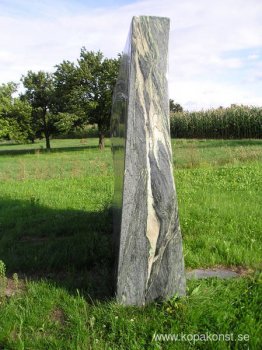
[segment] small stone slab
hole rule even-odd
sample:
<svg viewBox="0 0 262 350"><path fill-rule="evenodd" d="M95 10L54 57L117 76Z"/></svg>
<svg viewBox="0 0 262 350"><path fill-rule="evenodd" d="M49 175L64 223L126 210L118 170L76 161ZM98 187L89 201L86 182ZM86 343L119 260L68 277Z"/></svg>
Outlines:
<svg viewBox="0 0 262 350"><path fill-rule="evenodd" d="M186 272L186 278L190 280L193 279L197 279L212 278L216 277L218 278L225 279L234 278L240 276L240 273L235 272L229 269L221 269L215 268L217 269L197 269Z"/></svg>

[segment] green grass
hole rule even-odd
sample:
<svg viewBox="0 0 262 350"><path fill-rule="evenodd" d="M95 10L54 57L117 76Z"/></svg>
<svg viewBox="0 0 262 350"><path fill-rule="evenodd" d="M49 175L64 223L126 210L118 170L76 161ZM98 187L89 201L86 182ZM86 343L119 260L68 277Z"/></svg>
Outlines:
<svg viewBox="0 0 262 350"><path fill-rule="evenodd" d="M0 343L4 349L113 349L204 349L259 349L261 344L259 339L260 331L258 326L260 317L259 305L262 290L257 277L236 280L220 281L213 279L199 282L191 281L188 288L188 296L179 300L174 298L167 302L160 304L155 303L149 306L141 308L119 306L113 301L93 304L78 294L71 295L64 289L46 282L29 282L26 294L22 297L14 297L7 303L1 307L0 320ZM189 334L231 334L235 337L241 334L246 334L250 337L249 341L238 342L232 341L228 342L200 343L181 342L177 343L153 341L154 333Z"/></svg>
<svg viewBox="0 0 262 350"><path fill-rule="evenodd" d="M10 180L47 179L54 178L61 179L70 177L70 178L89 175L94 176L113 174L112 163L112 159L110 149L110 140L106 140L106 151L101 154L97 146L97 139L90 139L84 140L75 139L71 140L53 140L51 144L53 149L52 153L47 153L44 148L44 141L33 144L21 145L16 145L0 144L0 180Z"/></svg>
<svg viewBox="0 0 262 350"><path fill-rule="evenodd" d="M190 267L221 265L239 265L256 268L261 263L262 249L261 241L262 223L261 217L262 199L261 193L262 189L262 164L257 162L252 164L234 165L206 169L198 168L191 170L178 170L176 174L182 231L184 236L186 265Z"/></svg>
<svg viewBox="0 0 262 350"><path fill-rule="evenodd" d="M29 279L21 295L0 299L0 349L196 349L257 349L261 346L260 328L261 281L258 276L261 269L262 195L262 140L173 140L174 151L175 177L178 195L180 218L184 244L186 268L223 266L244 267L253 272L248 276L228 281L214 279L188 282L188 296L179 300L174 297L170 302L155 304L142 308L123 308L111 300L113 259L111 252L112 221L111 204L113 192L113 172L110 141L106 140L107 146L103 152L97 149L97 139L76 140L53 140L53 150L50 154L45 152L41 142L31 145L0 145L0 259L5 262L9 276L14 272ZM153 341L153 333L182 333L220 333L249 334L250 342L199 342L195 344Z"/></svg>

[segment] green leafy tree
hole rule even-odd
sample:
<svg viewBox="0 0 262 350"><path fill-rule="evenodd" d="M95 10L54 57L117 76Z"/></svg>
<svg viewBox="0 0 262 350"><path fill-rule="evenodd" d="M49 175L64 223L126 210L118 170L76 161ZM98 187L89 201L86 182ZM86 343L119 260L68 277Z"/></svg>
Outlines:
<svg viewBox="0 0 262 350"><path fill-rule="evenodd" d="M11 130L11 128L10 124L6 118L7 113L9 110L11 106L11 102L12 94L15 90L12 89L12 84L14 83L9 83L7 84L2 84L0 87L0 139L5 138L7 138Z"/></svg>
<svg viewBox="0 0 262 350"><path fill-rule="evenodd" d="M17 84L13 82L9 82L6 84L2 84L0 87L0 107L1 107L5 105L9 105L13 98L13 94L17 91Z"/></svg>
<svg viewBox="0 0 262 350"><path fill-rule="evenodd" d="M69 61L63 61L62 63L56 66L56 70L54 74L54 81L55 89L53 110L57 116L56 126L60 132L67 133L77 128L84 127L87 122L86 110L85 110L82 99L83 95L81 87L81 82L79 76L79 70L77 66L73 63Z"/></svg>
<svg viewBox="0 0 262 350"><path fill-rule="evenodd" d="M12 82L5 84L0 85L0 137L4 138L18 142L25 142L34 138L34 134L31 125L31 107L27 101L21 101L18 97L14 98L13 95L17 89L17 84Z"/></svg>
<svg viewBox="0 0 262 350"><path fill-rule="evenodd" d="M58 118L56 125L60 130L67 131L78 128L83 128L88 124L93 124L97 125L99 134L99 148L104 149L104 138L110 127L112 100L113 91L118 73L119 65L119 59L112 59L104 58L103 54L99 51L98 52L88 51L84 48L81 48L80 57L76 64L68 61L64 61L60 64L56 66L56 70L54 74L55 96L54 108Z"/></svg>
<svg viewBox="0 0 262 350"><path fill-rule="evenodd" d="M22 79L23 84L26 90L23 96L21 96L22 100L27 100L32 107L32 120L33 128L38 136L43 133L46 141L46 149L50 150L50 136L56 132L55 123L56 122L55 115L52 110L54 102L54 93L55 89L54 84L54 79L52 74L42 71L36 72L29 71L26 76L23 76Z"/></svg>
<svg viewBox="0 0 262 350"><path fill-rule="evenodd" d="M29 141L34 142L35 137L35 133L33 129L32 120L32 109L30 105L27 101L23 101L18 98L15 98L11 107L8 114L7 118L12 126L13 126L13 130L10 135L11 139L13 139L20 142L24 142Z"/></svg>
<svg viewBox="0 0 262 350"><path fill-rule="evenodd" d="M77 66L73 63L69 61L63 61L62 63L56 66L56 70L54 74L55 96L55 104L54 108L59 112L64 113L64 112L69 113L74 113L78 110L78 113L82 113L81 107L79 103L79 87L78 70Z"/></svg>
<svg viewBox="0 0 262 350"><path fill-rule="evenodd" d="M106 132L108 132L110 128L110 124L113 92L117 77L119 68L119 59L112 59L104 58L103 54L99 51L96 53L82 48L78 62L79 66L79 76L81 84L82 96L82 103L86 112L89 124L97 124L99 135L99 145L100 149L104 149L104 139Z"/></svg>
<svg viewBox="0 0 262 350"><path fill-rule="evenodd" d="M65 135L69 133L76 128L78 123L79 123L79 117L73 113L59 112L56 116L56 120L54 124L59 134L60 133L65 134Z"/></svg>
<svg viewBox="0 0 262 350"><path fill-rule="evenodd" d="M68 130L73 127L85 126L88 124L97 124L99 135L99 148L104 149L104 140L105 134L110 130L110 124L112 100L113 90L115 85L119 67L119 59L106 59L100 51L96 52L88 51L82 47L79 60L76 65L68 61L63 61L60 65L56 66L55 78L56 96L56 108L58 112L63 113L64 121L60 119L58 124L66 126Z"/></svg>
<svg viewBox="0 0 262 350"><path fill-rule="evenodd" d="M173 113L179 112L183 112L183 108L180 104L176 103L175 103L173 99L170 99L169 102L170 112Z"/></svg>
<svg viewBox="0 0 262 350"><path fill-rule="evenodd" d="M11 131L12 130L10 125L8 121L7 120L0 117L0 139L7 138Z"/></svg>

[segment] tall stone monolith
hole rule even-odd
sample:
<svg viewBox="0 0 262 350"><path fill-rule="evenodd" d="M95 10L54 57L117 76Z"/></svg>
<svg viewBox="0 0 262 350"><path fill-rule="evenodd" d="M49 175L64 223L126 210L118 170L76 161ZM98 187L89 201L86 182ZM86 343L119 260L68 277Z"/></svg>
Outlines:
<svg viewBox="0 0 262 350"><path fill-rule="evenodd" d="M114 94L111 126L115 173L114 220L115 237L117 254L116 281L116 297L119 302L126 305L142 305L157 299L165 299L176 294L185 295L185 277L181 235L178 215L177 198L173 176L170 132L168 87L167 78L168 50L169 27L170 23L168 18L142 16L133 18L125 50L123 54L119 75Z"/></svg>

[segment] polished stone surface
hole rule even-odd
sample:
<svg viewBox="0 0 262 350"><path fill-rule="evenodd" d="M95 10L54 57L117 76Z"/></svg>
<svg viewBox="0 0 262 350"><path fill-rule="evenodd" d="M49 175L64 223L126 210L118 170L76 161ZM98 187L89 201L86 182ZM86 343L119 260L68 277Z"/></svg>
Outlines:
<svg viewBox="0 0 262 350"><path fill-rule="evenodd" d="M173 176L169 118L169 109L168 86L166 77L168 57L169 18L140 16L133 18L127 43L123 56L118 80L115 88L111 126L115 173L114 221L115 231L115 237L118 260L116 275L116 295L119 302L128 305L143 305L153 300L167 298L176 294L185 295L185 276L181 234L178 216L177 199Z"/></svg>

